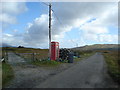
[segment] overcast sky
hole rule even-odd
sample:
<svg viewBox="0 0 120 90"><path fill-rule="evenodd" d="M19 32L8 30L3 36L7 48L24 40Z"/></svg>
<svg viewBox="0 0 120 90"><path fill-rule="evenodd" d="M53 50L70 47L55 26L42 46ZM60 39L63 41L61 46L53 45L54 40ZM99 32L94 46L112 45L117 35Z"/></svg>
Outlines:
<svg viewBox="0 0 120 90"><path fill-rule="evenodd" d="M112 2L73 2L52 2L52 9L54 10L54 14L52 11L52 41L56 41L60 43L60 47L70 48L73 47L86 45L97 44L117 44L118 42L118 3ZM3 2L1 3L0 14L0 22L2 22L2 42L14 46L18 46L20 45L28 47L44 48L48 48L48 6L40 2Z"/></svg>

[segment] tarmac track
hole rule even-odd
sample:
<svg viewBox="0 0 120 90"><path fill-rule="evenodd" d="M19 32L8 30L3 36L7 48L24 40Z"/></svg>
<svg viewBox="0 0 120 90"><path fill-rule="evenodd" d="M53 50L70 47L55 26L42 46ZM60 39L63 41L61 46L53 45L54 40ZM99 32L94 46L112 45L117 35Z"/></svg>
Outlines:
<svg viewBox="0 0 120 90"><path fill-rule="evenodd" d="M105 63L103 55L100 53L96 53L96 54L85 60L80 61L78 64L68 69L67 70L56 75L55 76L48 79L44 82L34 87L37 88L117 88L118 86L117 84L113 82L113 81L109 75L107 73L106 63Z"/></svg>

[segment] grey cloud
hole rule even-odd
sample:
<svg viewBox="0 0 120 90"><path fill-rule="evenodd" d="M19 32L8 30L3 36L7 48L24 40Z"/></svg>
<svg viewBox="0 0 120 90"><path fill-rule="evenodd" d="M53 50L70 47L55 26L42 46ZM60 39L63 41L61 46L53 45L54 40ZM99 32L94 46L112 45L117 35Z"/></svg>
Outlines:
<svg viewBox="0 0 120 90"><path fill-rule="evenodd" d="M55 17L53 13L53 20L52 31L53 39L57 38L54 36L56 35L60 36L56 39L60 40L58 39L63 36L60 35L65 34L63 33L69 31L76 26L73 25L76 23L77 19L83 20L87 18L87 17L92 18L99 18L103 17L104 13L108 11L110 8L114 6L114 3L107 3L105 2L101 3L97 3L89 2L91 3L85 2L81 3L75 2L77 3L53 3L53 7L52 7L56 14L59 18L63 25L59 24L59 23ZM34 20L34 22L30 24L32 24L28 29L27 27L27 31L24 36L24 41L27 43L35 46L37 42L38 43L40 43L37 46L41 45L40 46L44 44L45 45L48 40L48 16L43 17L41 16L36 19L38 20ZM115 21L113 23L114 13L113 15L112 13L111 18L107 19L105 19L107 23L110 23L111 25L111 21L113 24ZM108 18L111 15L107 15ZM105 21L103 20L102 22L104 23ZM69 28L66 28L67 27Z"/></svg>
<svg viewBox="0 0 120 90"><path fill-rule="evenodd" d="M13 15L22 13L28 10L28 8L27 8L25 3L23 2L2 2L2 6L1 10L2 8L2 13L5 13Z"/></svg>
<svg viewBox="0 0 120 90"><path fill-rule="evenodd" d="M3 28L1 29L5 30L10 24L16 24L17 22L17 18L15 17L19 14L24 12L28 10L28 8L26 6L25 2L1 2L0 5L1 3L0 10L0 20L2 23Z"/></svg>
<svg viewBox="0 0 120 90"><path fill-rule="evenodd" d="M69 2L71 3L53 3L53 9L58 17L59 17L60 20L63 24L65 26L60 25L57 21L55 17L55 26L54 24L53 28L57 28L57 30L54 30L53 33L59 33L64 31L64 28L62 27L66 26L64 27L68 26L72 26L75 27L73 26L75 22L76 24L77 19L81 19L85 20L87 17L94 18L101 18L105 12L111 8L112 6L113 8L113 3L102 3L84 2L80 3L76 2L75 3ZM117 23L115 22L114 18L116 15L111 15L108 22L111 23ZM106 16L109 17L110 15ZM103 23L105 22L104 20ZM114 22L112 21L114 20Z"/></svg>
<svg viewBox="0 0 120 90"><path fill-rule="evenodd" d="M42 16L36 19L36 21L35 19L33 23L31 23L31 24L27 29L27 31L24 35L24 41L30 44L35 45L36 43L40 43L41 44L47 41L48 37L48 18L47 17L49 16L45 15L42 15Z"/></svg>
<svg viewBox="0 0 120 90"><path fill-rule="evenodd" d="M90 16L93 17L91 16L97 17L103 15L101 14L105 12L104 11L108 10L112 5L114 3L100 3L86 2L79 3L77 2L73 3L69 2L71 3L56 3L54 4L53 2L53 8L62 22L65 24L73 23L71 22L78 18L82 18Z"/></svg>

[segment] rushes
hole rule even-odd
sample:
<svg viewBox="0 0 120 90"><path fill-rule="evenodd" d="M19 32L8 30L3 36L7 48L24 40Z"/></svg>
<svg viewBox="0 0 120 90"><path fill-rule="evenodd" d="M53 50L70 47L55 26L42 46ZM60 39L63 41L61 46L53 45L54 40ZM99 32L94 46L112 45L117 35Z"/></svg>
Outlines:
<svg viewBox="0 0 120 90"><path fill-rule="evenodd" d="M120 60L118 55L118 51L106 51L108 52L103 54L105 58L105 60L107 64L108 69L108 73L113 77L113 79L119 83L120 83L120 67L119 60Z"/></svg>

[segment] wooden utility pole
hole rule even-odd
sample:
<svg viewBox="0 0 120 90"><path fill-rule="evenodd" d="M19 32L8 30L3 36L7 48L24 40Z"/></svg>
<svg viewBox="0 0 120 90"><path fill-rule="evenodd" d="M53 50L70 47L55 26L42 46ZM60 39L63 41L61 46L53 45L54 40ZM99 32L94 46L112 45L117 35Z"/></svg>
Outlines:
<svg viewBox="0 0 120 90"><path fill-rule="evenodd" d="M49 7L49 57L51 61L51 15L52 17L51 12L51 6L52 6L50 2Z"/></svg>

